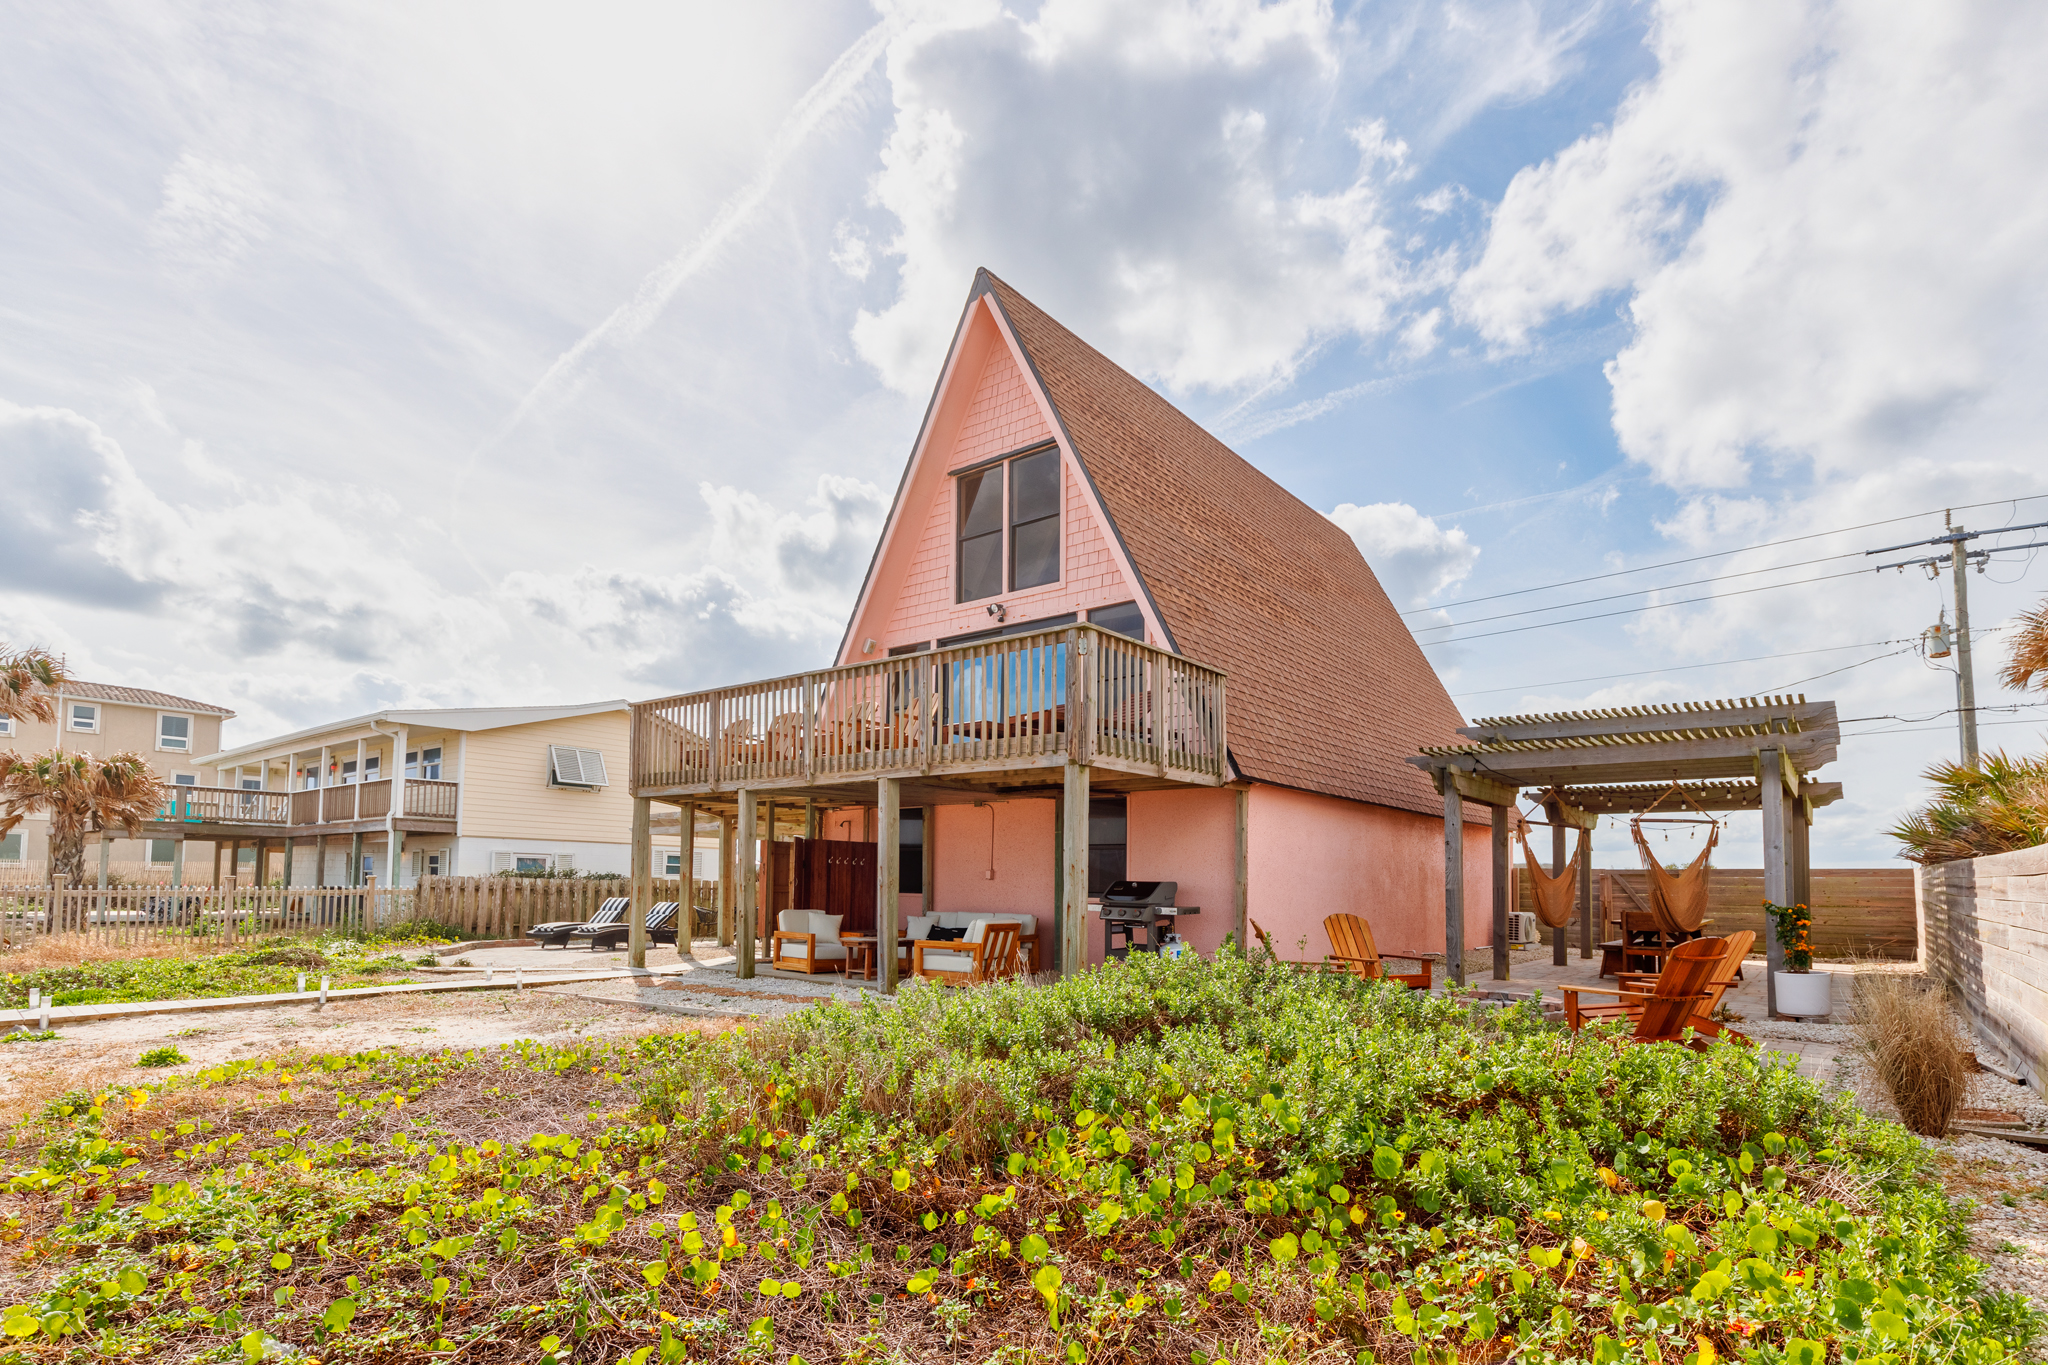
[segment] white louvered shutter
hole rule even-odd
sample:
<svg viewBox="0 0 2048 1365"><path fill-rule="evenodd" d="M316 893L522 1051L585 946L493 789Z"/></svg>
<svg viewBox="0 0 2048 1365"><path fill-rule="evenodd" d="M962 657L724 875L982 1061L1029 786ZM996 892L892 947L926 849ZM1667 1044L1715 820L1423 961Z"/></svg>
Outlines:
<svg viewBox="0 0 2048 1365"><path fill-rule="evenodd" d="M513 864L513 855L509 852L493 852L492 857L492 872L506 872L512 870Z"/></svg>
<svg viewBox="0 0 2048 1365"><path fill-rule="evenodd" d="M575 856L570 853L558 853L554 858L555 870L572 873L575 869Z"/></svg>
<svg viewBox="0 0 2048 1365"><path fill-rule="evenodd" d="M567 746L549 745L552 780L558 785L596 787L609 785L602 751Z"/></svg>

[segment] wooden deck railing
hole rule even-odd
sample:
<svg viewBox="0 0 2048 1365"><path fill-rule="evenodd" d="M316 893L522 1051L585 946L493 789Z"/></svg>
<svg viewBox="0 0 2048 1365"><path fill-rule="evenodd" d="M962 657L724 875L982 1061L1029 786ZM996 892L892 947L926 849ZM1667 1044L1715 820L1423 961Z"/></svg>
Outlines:
<svg viewBox="0 0 2048 1365"><path fill-rule="evenodd" d="M636 789L714 789L824 782L891 773L990 770L1033 765L1054 758L1155 770L1159 775L1212 784L1223 780L1225 745L1224 675L1213 668L1090 625L1077 625L635 704L632 786Z"/></svg>
<svg viewBox="0 0 2048 1365"><path fill-rule="evenodd" d="M172 788L158 819L168 822L255 825L294 827L384 818L391 810L391 780L290 792L178 785ZM458 782L412 779L405 783L405 818L455 820Z"/></svg>

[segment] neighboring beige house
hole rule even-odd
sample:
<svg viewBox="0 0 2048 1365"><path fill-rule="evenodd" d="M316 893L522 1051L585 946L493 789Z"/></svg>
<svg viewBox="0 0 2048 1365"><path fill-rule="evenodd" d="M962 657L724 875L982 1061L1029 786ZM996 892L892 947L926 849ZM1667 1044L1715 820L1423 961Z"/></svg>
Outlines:
<svg viewBox="0 0 2048 1365"><path fill-rule="evenodd" d="M628 789L630 706L619 699L578 705L383 710L207 754L196 761L207 779L161 827L180 831L197 846L213 834L260 860L260 880L298 885L414 885L421 877L545 869L629 875L632 804ZM189 852L181 878L187 884L211 881L211 870L193 866ZM656 852L657 874L675 862L676 839Z"/></svg>
<svg viewBox="0 0 2048 1365"><path fill-rule="evenodd" d="M196 757L219 748L222 723L236 714L227 708L148 689L74 680L66 683L56 694L57 718L54 723L0 720L0 749L27 755L58 747L100 755L124 751L140 752L164 782L193 787L211 778ZM40 879L47 875L48 821L32 815L0 842L0 877ZM109 872L131 881L167 877L175 854L172 841L116 839L109 850ZM212 847L203 845L193 850L210 857ZM89 868L96 862L97 851L88 849Z"/></svg>

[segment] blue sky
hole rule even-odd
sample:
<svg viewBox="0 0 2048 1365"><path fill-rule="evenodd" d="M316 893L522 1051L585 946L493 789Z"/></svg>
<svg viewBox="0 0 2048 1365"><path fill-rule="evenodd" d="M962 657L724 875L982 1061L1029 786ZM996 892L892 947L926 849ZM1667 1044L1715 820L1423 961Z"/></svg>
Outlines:
<svg viewBox="0 0 2048 1365"><path fill-rule="evenodd" d="M2048 12L2018 3L1233 3L889 4L877 6L97 5L14 11L0 59L0 603L0 637L63 649L79 673L232 705L232 743L375 706L638 697L812 664L829 656L975 266L989 266L1356 535L1469 715L1687 699L1786 688L1835 697L1854 724L1834 776L1850 793L1816 828L1819 865L1881 862L1926 764L1953 754L1951 678L1907 648L1942 605L1924 577L1862 575L1728 596L1729 591L1865 568L1848 559L1685 589L1683 584L1910 540L1940 528L1943 506L1974 527L2048 520L2042 373L2048 224ZM1972 582L1980 629L2048 594L2048 573L2014 553ZM1798 543L1496 602L1460 604L1539 585L1809 535ZM2038 749L2044 711L1987 713L1986 744ZM1982 702L2021 704L1995 687L1996 634L1982 640ZM1583 622L1546 623L1678 596L1709 601ZM1736 823L1726 859L1754 860L1754 832ZM1668 590L1580 609L1576 600L1650 587Z"/></svg>

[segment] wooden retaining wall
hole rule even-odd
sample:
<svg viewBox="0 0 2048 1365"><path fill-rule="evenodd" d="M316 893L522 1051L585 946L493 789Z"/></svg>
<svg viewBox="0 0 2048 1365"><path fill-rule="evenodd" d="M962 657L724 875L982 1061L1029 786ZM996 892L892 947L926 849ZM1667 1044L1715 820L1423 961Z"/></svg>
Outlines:
<svg viewBox="0 0 2048 1365"><path fill-rule="evenodd" d="M2048 846L1918 868L1921 958L1930 971L1947 984L1978 1031L2003 1049L2033 1087L2039 1088L2048 1069Z"/></svg>
<svg viewBox="0 0 2048 1365"><path fill-rule="evenodd" d="M1812 940L1816 958L1836 961L1859 956L1909 961L1919 952L1915 908L1915 868L1899 867L1812 870ZM1702 929L1713 936L1748 928L1759 934L1759 952L1766 929L1762 912L1763 870L1746 868L1716 869L1711 872L1709 910ZM1601 878L1612 879L1604 897L1612 915L1627 909L1648 908L1647 874L1639 868L1595 870L1595 904L1602 904ZM1534 913L1535 905L1529 880L1518 863L1515 869L1518 909ZM1579 939L1574 925L1569 941L1576 945ZM1548 944L1551 931L1544 927L1541 939Z"/></svg>

